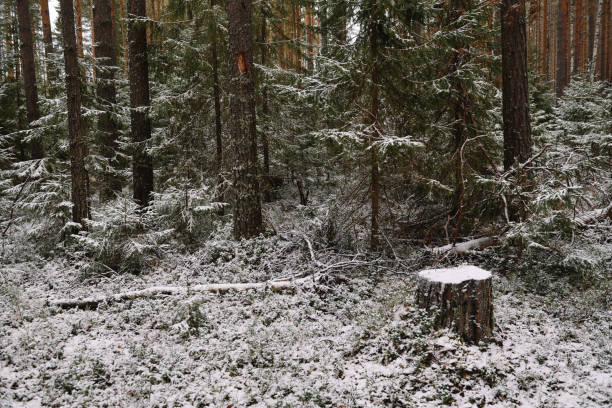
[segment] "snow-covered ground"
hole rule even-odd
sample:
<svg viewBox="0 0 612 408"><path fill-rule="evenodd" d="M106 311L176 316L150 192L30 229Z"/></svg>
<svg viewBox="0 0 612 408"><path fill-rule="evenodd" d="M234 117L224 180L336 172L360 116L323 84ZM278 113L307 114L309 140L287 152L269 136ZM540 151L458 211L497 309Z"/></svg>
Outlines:
<svg viewBox="0 0 612 408"><path fill-rule="evenodd" d="M415 276L370 271L350 276L347 280L303 284L293 292L275 293L258 290L224 294L193 293L177 296L158 296L102 305L96 310L61 310L48 306L49 299L113 293L164 284L189 285L214 282L247 281L282 276L291 263L300 261L287 249L287 260L271 266L264 261L252 269L237 264L237 258L253 264L255 254L249 253L224 259L172 258L162 262L153 272L142 276L120 275L87 280L66 261L17 263L0 269L0 407L309 407L431 407L443 405L462 407L612 407L612 315L600 302L588 300L610 294L582 293L578 298L563 298L559 294L533 295L520 281L494 274L496 339L488 345L466 346L448 331L432 332L430 319L413 306ZM282 239L272 245L282 247Z"/></svg>

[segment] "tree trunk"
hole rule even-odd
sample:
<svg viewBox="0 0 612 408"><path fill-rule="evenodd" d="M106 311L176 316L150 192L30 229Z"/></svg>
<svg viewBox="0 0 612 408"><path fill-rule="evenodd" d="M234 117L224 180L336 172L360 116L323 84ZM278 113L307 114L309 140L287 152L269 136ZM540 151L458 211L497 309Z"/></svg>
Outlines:
<svg viewBox="0 0 612 408"><path fill-rule="evenodd" d="M261 137L262 135L263 165L263 173L262 177L263 185L263 196L265 202L272 202L271 191L270 172L269 149L268 137L266 124L269 119L269 112L267 86L263 83L262 90L262 117L263 123ZM262 7L261 45L261 65L265 67L267 63L267 51L268 45L266 39L266 34L267 30L266 23L266 12L264 4Z"/></svg>
<svg viewBox="0 0 612 408"><path fill-rule="evenodd" d="M92 0L91 9L91 19L90 36L92 48L91 49L92 57L95 61L96 55L96 46L95 48L96 39L95 32L96 34L95 25L95 15L94 17L95 11L94 12L95 5L94 7L95 0ZM93 73L93 78L95 79L97 75L97 73L94 66Z"/></svg>
<svg viewBox="0 0 612 408"><path fill-rule="evenodd" d="M379 167L377 147L375 143L379 140L379 88L380 80L379 76L378 47L378 24L376 18L377 11L376 0L370 0L370 22L371 26L370 41L370 66L372 70L371 75L371 91L370 96L371 102L370 117L372 129L369 143L370 147L371 187L371 220L370 243L370 249L375 252L378 248L379 226L380 198Z"/></svg>
<svg viewBox="0 0 612 408"><path fill-rule="evenodd" d="M460 230L459 229L462 216L463 198L465 190L463 171L463 160L461 152L463 146L468 136L468 122L473 122L469 117L471 110L469 96L461 78L458 77L457 72L465 65L469 63L469 54L466 50L470 47L468 43L457 47L453 52L450 63L450 71L453 75L451 81L453 92L451 103L453 119L454 119L453 132L454 167L455 187L453 198L453 207L451 212L456 219L456 231ZM455 22L461 18L467 10L472 8L470 0L454 0L451 4L450 17L451 21Z"/></svg>
<svg viewBox="0 0 612 408"><path fill-rule="evenodd" d="M556 7L556 0L549 0L549 14L550 18L549 31L550 40L549 63L549 70L550 80L554 86L556 82L557 68L557 52L556 52L558 45L557 36L558 30L556 29L558 22L558 7Z"/></svg>
<svg viewBox="0 0 612 408"><path fill-rule="evenodd" d="M21 54L24 84L26 101L27 118L30 128L32 123L40 118L40 114L38 104L38 94L36 81L35 64L33 46L31 22L28 0L17 0L17 9L19 28L19 35L21 43ZM31 155L32 159L40 159L44 156L44 152L42 142L36 136L31 143Z"/></svg>
<svg viewBox="0 0 612 408"><path fill-rule="evenodd" d="M4 1L4 18L5 22L4 26L5 44L6 53L7 59L7 76L10 80L15 78L15 71L12 62L12 56L13 52L11 26L10 22L12 21L11 10L10 6L12 2Z"/></svg>
<svg viewBox="0 0 612 408"><path fill-rule="evenodd" d="M75 2L74 6L76 21L76 33L77 53L78 57L82 58L84 57L83 46L83 38L82 31L83 33L82 22L82 7L81 0L74 0Z"/></svg>
<svg viewBox="0 0 612 408"><path fill-rule="evenodd" d="M418 287L416 297L416 304L431 313L435 313L434 329L447 328L452 328L468 343L477 343L481 340L492 337L494 326L491 273L474 266L464 265L457 268L425 270L418 273Z"/></svg>
<svg viewBox="0 0 612 408"><path fill-rule="evenodd" d="M72 200L73 204L72 213L74 222L82 224L82 220L89 217L88 194L88 176L84 165L86 155L85 134L81 113L81 94L78 61L77 56L77 46L75 34L75 24L72 0L60 0L61 17L63 36L65 70L68 116L68 125L70 144L70 153L72 184Z"/></svg>
<svg viewBox="0 0 612 408"><path fill-rule="evenodd" d="M253 64L253 45L251 21L252 0L227 0L227 11L229 26L229 55L230 77L230 130L233 146L233 196L234 235L236 239L253 237L263 231L261 205L259 194L256 125Z"/></svg>
<svg viewBox="0 0 612 408"><path fill-rule="evenodd" d="M594 50L595 42L596 27L597 11L597 3L595 0L587 1L588 5L588 35L587 52L589 63L593 64L594 62L595 48Z"/></svg>
<svg viewBox="0 0 612 408"><path fill-rule="evenodd" d="M605 81L610 79L610 62L611 52L610 47L611 25L611 12L610 8L611 4L611 0L603 0L602 5L602 10L600 22L600 32L599 36L600 50L600 54L599 58L600 64L600 79Z"/></svg>
<svg viewBox="0 0 612 408"><path fill-rule="evenodd" d="M550 48L548 24L549 18L548 10L549 8L548 4L548 0L543 0L543 4L541 9L542 17L542 21L541 25L542 29L541 37L540 56L540 74L544 77L544 81L549 79L549 58Z"/></svg>
<svg viewBox="0 0 612 408"><path fill-rule="evenodd" d="M127 30L125 21L126 15L125 8L126 8L125 4L126 0L119 0L120 8L121 32L122 38L124 69L127 76L129 71L128 66L129 66L128 61L129 59L128 54L129 52L127 44Z"/></svg>
<svg viewBox="0 0 612 408"><path fill-rule="evenodd" d="M606 8L607 0L601 0L599 10L599 25L596 36L597 36L597 52L595 58L596 59L595 70L596 78L600 80L604 80L604 72L603 68L605 57L605 41L606 23L605 21L607 17Z"/></svg>
<svg viewBox="0 0 612 408"><path fill-rule="evenodd" d="M527 66L525 12L525 0L503 0L501 4L502 32L502 74L504 142L504 168L508 171L517 161L520 163L525 162L531 155L532 143L529 110L528 87Z"/></svg>
<svg viewBox="0 0 612 408"><path fill-rule="evenodd" d="M559 0L559 13L557 23L557 59L556 72L557 70L555 87L557 97L561 97L565 88L569 85L570 75L570 9L569 5L570 0Z"/></svg>
<svg viewBox="0 0 612 408"><path fill-rule="evenodd" d="M307 63L308 71L312 72L314 68L314 60L313 62L314 54L314 32L315 28L314 24L312 7L308 4L306 8L305 21L306 36L307 50Z"/></svg>
<svg viewBox="0 0 612 408"><path fill-rule="evenodd" d="M215 117L215 136L216 150L215 165L218 179L220 184L222 179L221 174L223 170L223 150L222 127L221 117L220 88L218 70L219 60L218 62L217 48L218 44L217 35L217 22L214 14L215 0L210 0L210 6L213 11L213 15L211 31L212 31L211 46L211 64L213 72L213 90ZM224 201L223 195L219 194L216 201ZM219 213L221 216L224 212L224 209L220 208Z"/></svg>
<svg viewBox="0 0 612 408"><path fill-rule="evenodd" d="M114 198L115 194L121 191L121 180L117 174L115 157L118 146L119 131L114 115L114 107L116 103L116 91L114 74L116 67L116 55L113 31L113 22L111 12L111 0L94 0L93 11L94 22L93 23L96 42L94 47L96 62L95 68L97 101L104 112L98 117L98 128L101 144L101 153L106 161L102 177L101 199L105 200Z"/></svg>
<svg viewBox="0 0 612 408"><path fill-rule="evenodd" d="M51 80L55 76L52 67L52 63L51 54L54 52L52 38L52 32L50 20L48 0L40 0L41 15L43 35L44 48L46 60L46 69L47 81Z"/></svg>
<svg viewBox="0 0 612 408"><path fill-rule="evenodd" d="M146 29L146 0L128 0L128 15L129 71L131 132L133 145L133 179L134 199L141 207L148 206L153 190L153 165L151 156L147 152L147 144L151 137L151 125L149 117L150 100L149 89L148 64Z"/></svg>
<svg viewBox="0 0 612 408"><path fill-rule="evenodd" d="M585 17L583 0L575 0L574 25L573 30L574 34L573 51L573 73L576 74L583 72L585 65L584 47L585 23Z"/></svg>

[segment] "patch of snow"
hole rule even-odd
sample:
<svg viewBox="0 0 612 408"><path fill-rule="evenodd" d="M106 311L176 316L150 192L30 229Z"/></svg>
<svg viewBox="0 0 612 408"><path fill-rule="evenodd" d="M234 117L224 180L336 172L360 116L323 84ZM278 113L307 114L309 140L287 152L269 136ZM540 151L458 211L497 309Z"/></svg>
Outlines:
<svg viewBox="0 0 612 408"><path fill-rule="evenodd" d="M436 269L424 270L419 273L419 277L430 281L448 284L456 284L470 280L483 280L491 278L492 273L472 265L462 265L457 267L451 268Z"/></svg>

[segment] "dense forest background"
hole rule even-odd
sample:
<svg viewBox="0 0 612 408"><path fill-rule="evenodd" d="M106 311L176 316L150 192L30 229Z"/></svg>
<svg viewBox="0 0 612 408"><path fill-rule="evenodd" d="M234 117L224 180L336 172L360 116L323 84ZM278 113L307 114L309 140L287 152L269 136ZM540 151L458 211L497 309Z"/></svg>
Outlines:
<svg viewBox="0 0 612 408"><path fill-rule="evenodd" d="M472 406L609 407L611 395L612 135L612 0L60 0L0 0L0 408L48 406L214 407L396 407ZM453 332L439 327L414 301L419 270L464 265L486 268L489 335L472 345Z"/></svg>
<svg viewBox="0 0 612 408"><path fill-rule="evenodd" d="M87 263L92 269L139 272L161 255L166 244L175 243L188 252L230 227L235 237L282 233L281 219L290 213L317 244L356 251L370 250L397 257L419 248L459 242L468 238L491 236L518 250L542 251L568 268L591 269L609 259L582 257L569 245L589 235L587 225L610 215L610 154L611 108L610 1L587 1L429 1L261 1L250 4L247 34L234 31L224 3L176 1L77 1L65 5L55 27L51 27L48 2L4 1L2 7L0 154L3 258L63 253ZM524 97L528 87L529 107L519 112L502 112L502 95ZM517 43L507 34L506 78L502 79L502 9L507 6L507 33L518 32ZM240 83L240 63L247 66L249 81ZM520 100L508 100L506 106L524 106ZM512 138L523 138L514 150Z"/></svg>

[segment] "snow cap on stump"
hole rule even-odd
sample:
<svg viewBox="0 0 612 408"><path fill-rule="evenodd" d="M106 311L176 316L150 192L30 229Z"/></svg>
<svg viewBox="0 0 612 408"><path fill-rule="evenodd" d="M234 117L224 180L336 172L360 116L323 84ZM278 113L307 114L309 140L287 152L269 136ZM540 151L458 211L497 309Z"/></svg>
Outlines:
<svg viewBox="0 0 612 408"><path fill-rule="evenodd" d="M416 299L417 305L435 315L435 329L447 327L451 328L458 332L465 341L476 343L482 339L492 336L493 326L493 319L491 273L473 265L463 265L458 267L426 270L419 272L418 277L419 281Z"/></svg>

